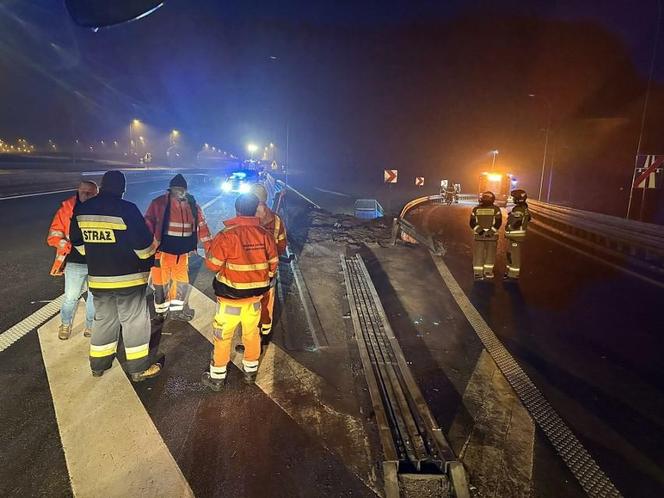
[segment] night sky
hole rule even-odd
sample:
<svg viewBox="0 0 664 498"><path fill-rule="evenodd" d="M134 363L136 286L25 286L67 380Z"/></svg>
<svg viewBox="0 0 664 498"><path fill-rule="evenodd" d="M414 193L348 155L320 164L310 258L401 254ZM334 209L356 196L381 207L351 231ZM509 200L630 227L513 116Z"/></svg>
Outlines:
<svg viewBox="0 0 664 498"><path fill-rule="evenodd" d="M0 138L30 137L34 140L70 140L75 136L90 140L117 135L134 116L158 129L178 128L191 143L212 142L239 153L247 141L283 143L289 124L292 168L323 177L357 175L379 179L383 168L398 168L408 174L422 174L436 183L445 176L467 183L489 164L488 150L500 149L499 163L531 186L538 182L548 102L551 106L552 154L559 200L580 204L594 197L600 203L629 185L658 12L657 0L629 1L444 1L229 2L216 0L167 0L163 8L144 20L96 32L76 27L69 19L61 2L53 0L0 1ZM664 152L657 126L664 107L660 82L664 82L664 53L661 49L656 60L653 93L644 142L647 153ZM596 187L597 193L586 194L588 182Z"/></svg>

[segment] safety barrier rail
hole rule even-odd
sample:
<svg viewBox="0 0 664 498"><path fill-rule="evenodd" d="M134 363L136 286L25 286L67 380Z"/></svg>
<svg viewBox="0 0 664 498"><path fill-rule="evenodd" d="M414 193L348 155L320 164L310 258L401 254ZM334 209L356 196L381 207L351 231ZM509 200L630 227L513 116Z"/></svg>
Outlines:
<svg viewBox="0 0 664 498"><path fill-rule="evenodd" d="M573 249L600 256L604 262L618 269L660 286L664 286L664 226L645 223L538 201L528 201L534 218L531 227L534 231L549 237L555 236L556 240L570 242ZM404 223L404 218L410 210L425 203L439 201L444 197L438 194L414 199L405 205L398 219L395 218L394 240L403 233L430 248L435 247L436 241L430 242L411 225ZM461 194L460 199L477 199L473 194Z"/></svg>
<svg viewBox="0 0 664 498"><path fill-rule="evenodd" d="M664 226L623 219L599 213L595 213L532 200L529 204L534 219L532 226L535 230L555 235L600 254L608 263L660 285L664 282Z"/></svg>

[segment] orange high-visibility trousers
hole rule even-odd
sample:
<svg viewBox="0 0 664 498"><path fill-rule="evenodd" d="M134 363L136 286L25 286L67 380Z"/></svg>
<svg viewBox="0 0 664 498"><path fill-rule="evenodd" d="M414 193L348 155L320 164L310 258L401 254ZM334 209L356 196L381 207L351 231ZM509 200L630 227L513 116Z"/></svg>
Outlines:
<svg viewBox="0 0 664 498"><path fill-rule="evenodd" d="M168 311L183 311L189 283L188 270L188 254L176 255L160 252L155 259L155 266L152 267L151 272L152 281L154 288L154 295L155 311L158 313L164 313Z"/></svg>
<svg viewBox="0 0 664 498"><path fill-rule="evenodd" d="M225 379L227 371L227 365L230 360L230 353L233 336L237 327L241 325L242 333L242 342L245 347L243 361L243 368L245 372L257 372L260 354L260 338L258 327L261 314L260 297L237 300L218 298L217 309L213 324L213 356L210 365L210 377L216 379Z"/></svg>
<svg viewBox="0 0 664 498"><path fill-rule="evenodd" d="M266 335L270 333L272 328L273 316L275 301L276 289L276 285L272 285L269 290L269 291L264 294L261 299L261 313L260 324L261 334Z"/></svg>

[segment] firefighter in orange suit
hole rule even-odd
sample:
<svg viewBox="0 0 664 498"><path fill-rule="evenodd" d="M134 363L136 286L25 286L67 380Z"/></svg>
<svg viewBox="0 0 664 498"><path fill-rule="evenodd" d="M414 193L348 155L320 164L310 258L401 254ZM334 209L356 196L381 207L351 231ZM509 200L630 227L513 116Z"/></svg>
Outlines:
<svg viewBox="0 0 664 498"><path fill-rule="evenodd" d="M267 206L267 200L268 196L266 188L261 184L255 184L251 191L257 196L260 201L256 215L260 221L260 225L266 229L274 238L277 248L278 256L284 255L286 251L287 243L286 227L282 219ZM263 297L261 304L261 312L260 329L262 335L269 335L272 329L276 282L276 278L271 281L270 289Z"/></svg>
<svg viewBox="0 0 664 498"><path fill-rule="evenodd" d="M474 235L473 264L474 280L492 279L494 276L494 268L497 250L498 230L502 223L502 216L500 208L495 205L495 195L491 192L482 192L480 197L478 206L474 207L471 213L469 223Z"/></svg>
<svg viewBox="0 0 664 498"><path fill-rule="evenodd" d="M155 258L155 265L151 271L151 278L154 289L154 302L157 320L163 322L168 312L170 317L177 320L188 321L194 317L193 310L184 308L189 285L188 268L188 255L197 248L198 242L202 243L207 253L212 238L202 210L192 195L187 192L187 181L181 174L177 174L169 183L169 191L152 201L145 214L145 220L159 246L159 251Z"/></svg>
<svg viewBox="0 0 664 498"><path fill-rule="evenodd" d="M258 327L261 314L261 297L269 290L278 266L277 248L273 236L262 227L256 213L259 203L258 197L251 193L241 195L236 199L235 206L237 216L224 222L225 228L215 236L206 259L206 266L216 273L213 285L218 303L213 325L213 338L214 350L208 371L203 374L202 383L213 390L218 391L222 389L225 383L232 339L238 324L242 329L242 340L245 346L243 361L244 380L248 383L255 382L260 352L260 336Z"/></svg>
<svg viewBox="0 0 664 498"><path fill-rule="evenodd" d="M85 257L72 249L70 238L70 225L75 206L99 194L97 183L90 181L81 181L76 194L62 202L51 223L47 239L48 245L56 248L56 256L50 272L52 276L65 276L65 284L64 300L61 309L61 323L58 333L59 339L65 340L69 339L72 329L73 314L81 294L85 291L87 284L88 269ZM92 296L89 292L86 301L86 312L84 336L90 337L95 312Z"/></svg>

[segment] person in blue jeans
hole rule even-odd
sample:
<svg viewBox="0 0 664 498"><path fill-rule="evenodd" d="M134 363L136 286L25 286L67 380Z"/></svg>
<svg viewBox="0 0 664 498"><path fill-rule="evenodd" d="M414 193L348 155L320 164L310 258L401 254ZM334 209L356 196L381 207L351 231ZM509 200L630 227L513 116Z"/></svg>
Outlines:
<svg viewBox="0 0 664 498"><path fill-rule="evenodd" d="M71 332L74 311L83 291L87 290L87 285L88 269L87 264L68 262L64 271L65 281L64 300L61 310L61 327L67 328L67 339ZM88 292L85 300L86 306L85 324L84 337L90 337L95 314L95 310L94 306L92 293Z"/></svg>
<svg viewBox="0 0 664 498"><path fill-rule="evenodd" d="M66 199L56 213L51 224L47 239L48 244L56 249L56 256L50 273L54 276L65 276L65 293L64 300L61 310L61 323L58 333L59 340L68 340L71 334L73 315L80 296L87 288L88 267L85 257L76 251L72 251L72 247L69 237L70 224L74 208L79 204L97 195L98 191L97 183L90 181L82 181L79 185L76 195ZM92 295L89 291L86 300L86 318L84 336L90 337L95 312Z"/></svg>

